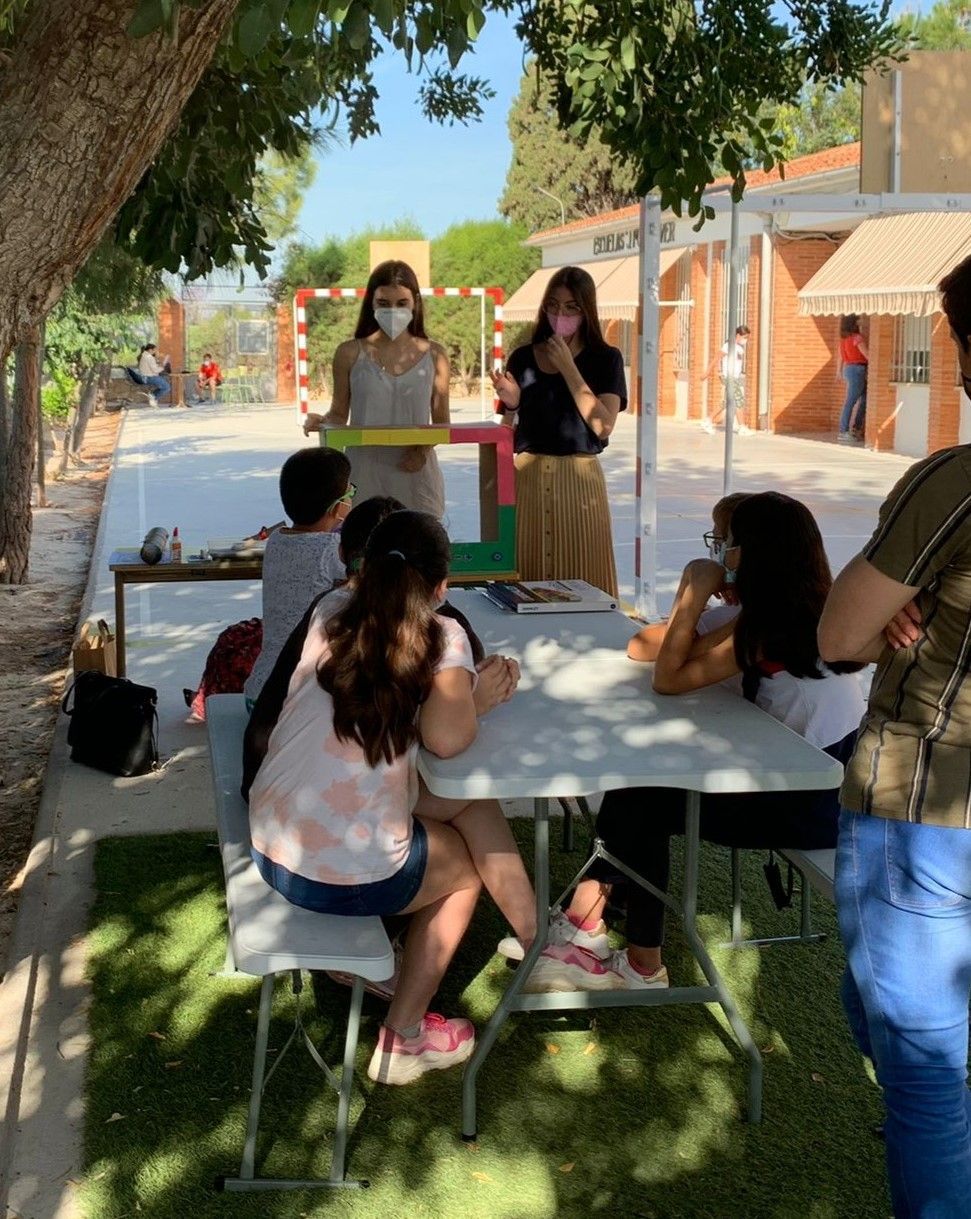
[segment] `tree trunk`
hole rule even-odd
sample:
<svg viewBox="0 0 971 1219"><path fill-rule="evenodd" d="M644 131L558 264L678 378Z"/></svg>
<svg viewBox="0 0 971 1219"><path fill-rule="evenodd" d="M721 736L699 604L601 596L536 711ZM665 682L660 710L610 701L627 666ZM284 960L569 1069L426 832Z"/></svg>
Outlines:
<svg viewBox="0 0 971 1219"><path fill-rule="evenodd" d="M70 452L73 457L79 454L89 420L99 405L103 405L111 375L111 363L104 363L94 368L92 379L81 398L78 415L70 439Z"/></svg>
<svg viewBox="0 0 971 1219"><path fill-rule="evenodd" d="M7 360L0 360L0 519L4 517L5 510L4 487L6 456L9 427L9 415L7 391Z"/></svg>
<svg viewBox="0 0 971 1219"><path fill-rule="evenodd" d="M28 575L31 528L31 495L33 468L36 452L41 345L41 328L36 324L16 348L12 419L7 448L4 476L5 510L0 519L0 584L25 584Z"/></svg>
<svg viewBox="0 0 971 1219"><path fill-rule="evenodd" d="M133 12L132 0L32 0L9 61L0 68L0 233L4 253L0 265L0 361L49 312L149 166L212 57L234 13L238 0L203 0L198 8L181 5L177 43L157 32L136 40L124 32Z"/></svg>
<svg viewBox="0 0 971 1219"><path fill-rule="evenodd" d="M36 465L38 496L37 507L42 508L49 506L46 497L46 457L44 427L44 420L41 391L41 383L45 358L46 336L46 322L42 322L40 328L40 346L39 365L35 397L35 406L37 425L37 461Z"/></svg>

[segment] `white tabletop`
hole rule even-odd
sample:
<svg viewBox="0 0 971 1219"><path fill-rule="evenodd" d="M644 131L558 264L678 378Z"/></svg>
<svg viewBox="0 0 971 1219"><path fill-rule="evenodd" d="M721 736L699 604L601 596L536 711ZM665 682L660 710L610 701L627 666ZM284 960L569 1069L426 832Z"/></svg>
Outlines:
<svg viewBox="0 0 971 1219"><path fill-rule="evenodd" d="M499 609L475 590L449 590L449 601L467 615L488 651L517 657L524 676L513 699L484 718L474 745L455 758L440 759L422 750L418 767L432 792L450 798L527 798L579 795L632 786L666 786L708 793L828 789L839 785L842 766L753 705L720 686L678 696L657 695L651 688L652 666L628 660L624 648L638 626L619 612L520 615Z"/></svg>

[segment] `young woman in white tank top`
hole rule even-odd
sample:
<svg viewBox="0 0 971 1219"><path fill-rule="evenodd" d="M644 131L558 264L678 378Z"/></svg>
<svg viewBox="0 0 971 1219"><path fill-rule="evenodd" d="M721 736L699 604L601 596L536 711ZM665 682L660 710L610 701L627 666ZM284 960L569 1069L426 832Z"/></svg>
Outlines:
<svg viewBox="0 0 971 1219"><path fill-rule="evenodd" d="M354 338L336 349L333 367L334 388L331 409L325 416L309 414L304 429L306 434L331 425L370 428L409 427L449 423L449 363L443 348L426 337L421 294L415 272L404 262L390 261L380 264L370 275ZM440 519L445 512L444 482L433 446L374 446L351 447L348 451L359 501L375 496L391 496L400 500L408 509L427 512Z"/></svg>

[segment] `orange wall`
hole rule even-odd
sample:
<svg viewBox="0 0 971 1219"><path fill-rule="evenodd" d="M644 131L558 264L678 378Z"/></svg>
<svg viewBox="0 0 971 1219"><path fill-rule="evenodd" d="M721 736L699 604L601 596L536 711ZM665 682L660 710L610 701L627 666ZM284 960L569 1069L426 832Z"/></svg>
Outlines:
<svg viewBox="0 0 971 1219"><path fill-rule="evenodd" d="M169 355L174 371L181 371L185 366L186 353L185 340L185 315L182 303L173 298L167 298L160 306L158 312L158 337L157 342L160 355Z"/></svg>
<svg viewBox="0 0 971 1219"><path fill-rule="evenodd" d="M779 433L835 431L843 398L842 382L836 378L836 345L838 337L838 319L827 317L805 317L798 314L798 292L837 248L831 241L807 238L793 241L776 240L772 290L773 308L773 330L770 360L770 393L769 412L771 429Z"/></svg>
<svg viewBox="0 0 971 1219"><path fill-rule="evenodd" d="M277 337L276 390L276 401L286 403L296 402L295 355L295 337L292 305L282 304L277 307L276 315Z"/></svg>

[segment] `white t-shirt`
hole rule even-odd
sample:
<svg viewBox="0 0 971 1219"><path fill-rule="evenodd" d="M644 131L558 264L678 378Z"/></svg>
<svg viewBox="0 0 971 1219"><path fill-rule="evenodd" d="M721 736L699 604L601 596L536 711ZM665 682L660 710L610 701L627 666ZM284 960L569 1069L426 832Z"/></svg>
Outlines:
<svg viewBox="0 0 971 1219"><path fill-rule="evenodd" d="M156 376L162 374L162 367L154 356L152 352L146 351L140 355L138 363L138 372L143 376Z"/></svg>
<svg viewBox="0 0 971 1219"><path fill-rule="evenodd" d="M282 648L313 600L345 578L345 570L339 556L339 535L335 533L293 533L277 530L268 537L264 553L262 582L263 626L262 650L244 686L245 696L255 701L270 674Z"/></svg>
<svg viewBox="0 0 971 1219"><path fill-rule="evenodd" d="M317 666L330 655L324 624L340 605L327 596L315 610L299 662L293 674L284 706L269 740L267 753L249 793L249 813L253 848L290 872L318 882L344 885L373 883L394 875L405 864L411 845L414 807L418 797L417 742L388 765L383 759L372 769L356 741L339 741L333 729L333 699L317 682ZM476 679L469 638L456 620L438 616L445 635L445 647L435 671L463 667Z"/></svg>
<svg viewBox="0 0 971 1219"><path fill-rule="evenodd" d="M729 355L730 343L723 344L720 350L721 356L719 368L719 374L723 380L730 375L737 378L745 375L745 357L746 345L736 341L734 345L735 359L730 361Z"/></svg>
<svg viewBox="0 0 971 1219"><path fill-rule="evenodd" d="M819 679L797 678L785 671L761 677L755 701L756 705L818 748L824 748L837 743L859 727L866 705L861 681L858 674L835 674L822 666L823 677ZM737 617L741 607L723 604L705 610L699 618L697 633L704 636ZM739 673L718 683L742 695L742 679Z"/></svg>

